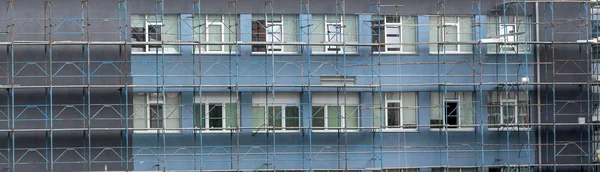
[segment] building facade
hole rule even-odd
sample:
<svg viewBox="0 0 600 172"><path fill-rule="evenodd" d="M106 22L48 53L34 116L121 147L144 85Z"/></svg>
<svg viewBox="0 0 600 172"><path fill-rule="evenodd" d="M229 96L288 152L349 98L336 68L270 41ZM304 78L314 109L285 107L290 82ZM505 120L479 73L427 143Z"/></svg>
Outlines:
<svg viewBox="0 0 600 172"><path fill-rule="evenodd" d="M71 2L64 0L31 1L7 1L5 11L6 34L0 36L6 43L3 58L6 91L0 94L5 116L0 155L6 159L6 169L12 171L383 171L459 171L593 171L596 154L594 114L596 105L594 71L595 63L594 20L594 1L533 2L525 1L446 1L442 0L374 1L346 0L314 1L292 0L204 1L193 0L151 1L136 0Z"/></svg>

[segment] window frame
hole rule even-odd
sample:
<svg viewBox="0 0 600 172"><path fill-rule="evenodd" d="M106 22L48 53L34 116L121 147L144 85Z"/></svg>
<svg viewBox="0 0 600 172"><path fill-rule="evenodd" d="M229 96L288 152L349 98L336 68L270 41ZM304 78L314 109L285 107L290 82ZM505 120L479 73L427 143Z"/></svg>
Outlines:
<svg viewBox="0 0 600 172"><path fill-rule="evenodd" d="M403 27L407 27L409 26L404 26L404 17L408 17L407 16L401 15L382 15L384 25L378 22L383 21L381 20L376 20L379 18L372 18L372 21L378 21L377 26L378 27L383 27L382 31L386 33L382 35L379 35L379 39L383 40L384 45L376 45L378 47L383 47L384 52L380 50L383 48L378 48L377 51L372 50L372 53L375 54L379 53L383 54L387 53L388 54L413 54L417 53L418 50L412 51L406 51L405 48L403 37L404 37L404 33L403 32L405 28ZM398 33L399 42L396 42L400 44L399 46L398 44L400 50L396 51L388 50L389 45L385 45L385 44L389 43L388 40L388 35L392 35L393 34L388 34L387 29L389 27L397 27L399 32ZM387 19L387 18L391 16L395 16L399 18L400 22L389 23ZM370 42L375 43L379 43L380 40L373 40ZM373 30L374 33L376 31L379 32L382 30ZM417 42L419 41L415 39L416 43ZM379 34L381 33L376 33Z"/></svg>
<svg viewBox="0 0 600 172"><path fill-rule="evenodd" d="M169 127L167 124L167 118L164 116L167 114L166 109L164 102L166 100L165 95L161 95L161 97L157 99L152 99L152 94L156 94L154 93L144 93L145 100L146 120L145 118L146 123L145 128L147 128L147 130L135 130L134 133L144 134L157 133L180 133L180 130L169 129ZM150 128L151 126L150 122L152 121L150 117L151 111L150 105L157 105L159 104L162 106L161 119L163 127L161 128ZM181 112L179 112L179 116L178 120L181 120ZM180 98L180 96L178 92L176 97Z"/></svg>
<svg viewBox="0 0 600 172"><path fill-rule="evenodd" d="M456 36L456 42L460 42L461 40L461 35L465 34L461 31L461 19L468 18L470 18L470 22L472 20L472 16L457 15L459 16L435 16L438 18L442 18L442 23L437 23L437 19L436 21L437 25L442 25L441 30L442 36L439 36L440 32L437 33L437 37L440 38L442 43L445 43L447 38L446 37L446 28L449 26L456 27L456 33L454 33ZM441 44L443 46L440 46L440 44L436 44L438 50L433 52L430 48L430 54L472 54L474 53L472 49L467 52L468 51L461 51L461 46L465 46L466 45L460 44L456 44L456 50L454 51L447 51L447 46L449 45ZM456 19L456 23L453 23L447 22L447 18L453 18L455 17ZM473 34L474 33L471 33L471 38Z"/></svg>
<svg viewBox="0 0 600 172"><path fill-rule="evenodd" d="M344 105L340 105L324 104L318 103L320 104L312 104L311 107L313 108L316 106L322 106L324 113L323 111L324 124L323 128L313 129L311 130L314 132L337 132L338 130L339 129L331 129L328 125L329 120L328 115L328 108L331 106L339 106L341 110L340 111L340 119L339 124L340 122L340 128L339 130L343 131L352 132L356 132L360 130L358 129L344 129L346 126L346 107L352 107L356 106L359 109L360 109L360 105L350 105L348 106ZM357 118L358 126L356 127L360 127L360 110L358 110L357 111ZM311 111L311 116L315 116L314 115ZM313 127L315 126L310 126Z"/></svg>
<svg viewBox="0 0 600 172"><path fill-rule="evenodd" d="M202 108L205 109L205 113L203 114L204 118L203 122L205 127L200 128L204 131L202 132L228 132L227 126L227 122L226 111L225 103L210 103L206 102L208 103L195 103L195 106L202 105ZM209 109L210 105L214 105L221 106L221 129L211 129L210 126L210 110L212 109ZM237 115L236 113L236 117L237 119Z"/></svg>
<svg viewBox="0 0 600 172"><path fill-rule="evenodd" d="M275 22L273 18L271 21L268 21L268 17L266 17L264 21L265 21L265 42L272 43L281 43L285 42L284 23L283 15L277 15L280 20L279 22ZM268 53L284 53L284 46L282 45L266 45L265 48L265 52ZM274 41L275 35L272 28L271 31L273 33L269 33L269 28L271 28L274 26L279 26L279 32L276 32L281 36L280 38L281 40L277 42ZM280 47L278 51L274 51L272 50L277 48L276 47ZM259 51L258 53L264 53ZM270 41L268 40L271 39Z"/></svg>
<svg viewBox="0 0 600 172"><path fill-rule="evenodd" d="M204 15L205 21L205 34L206 42L211 42L210 40L210 36L209 27L215 25L220 26L220 42L224 42L225 40L225 24L223 23L224 19L224 15L220 15L221 21L212 21L209 23L208 15ZM220 46L218 45L206 45L205 51L202 51L200 47L200 53L229 53L225 51L225 45L220 45L221 49L220 51L210 51L210 48L208 47L215 46Z"/></svg>
<svg viewBox="0 0 600 172"><path fill-rule="evenodd" d="M228 125L232 125L227 123L227 104L235 104L236 108L235 119L236 125L239 126L240 122L239 115L240 107L238 99L231 99L237 93L221 92L212 92L208 93L196 94L194 97L194 101L193 108L195 109L196 106L202 105L204 112L203 116L204 118L203 122L205 127L200 124L200 128L197 123L194 127L198 128L197 133L221 133L240 132L232 128L228 130ZM211 105L221 105L221 111L222 129L210 129L210 125L209 115L210 111L205 110ZM202 100L206 98L208 100ZM228 99L230 101L225 101ZM200 111L196 113L201 113ZM194 116L194 120L196 120Z"/></svg>
<svg viewBox="0 0 600 172"><path fill-rule="evenodd" d="M414 127L408 127L404 126L404 121L405 115L403 105L404 107L404 100L403 96L405 96L401 93L399 93L400 99L388 99L388 93L384 94L384 105L383 103L384 111L384 122L383 120L384 126L383 131L417 131L418 129L418 111L415 115L416 123ZM390 127L388 123L389 114L388 113L389 109L388 108L388 103L400 103L400 109L399 107L400 113L400 123L401 124L396 127Z"/></svg>
<svg viewBox="0 0 600 172"><path fill-rule="evenodd" d="M145 14L133 14L131 15L136 15L142 17L143 15L144 25L144 33L145 41L142 41L147 43L152 42L160 42L164 41L164 30L165 26L164 22L151 22L147 21L150 20L148 17L153 15ZM161 26L160 28L161 33L159 34L160 36L160 41L150 41L149 25L154 25ZM156 54L156 50L151 50L152 46L147 44L142 46L144 46L144 51L131 51L132 54ZM164 45L157 45L156 49L157 48L160 48L159 53L170 54L179 54L181 50L179 50L176 48L172 51L168 51L166 50ZM179 25L179 20L180 16L176 14L178 22L177 22ZM177 26L177 34L179 37L179 26ZM130 32L129 39L131 39L131 34ZM137 42L143 42L141 41L134 41ZM142 48L140 47L135 47L138 48Z"/></svg>
<svg viewBox="0 0 600 172"><path fill-rule="evenodd" d="M345 26L343 22L344 20L343 16L339 16L340 18L340 22L327 22L328 20L328 15L324 15L325 25L325 42L330 43L343 43L344 41L344 31ZM339 28L339 32L338 32L334 35L337 35L336 38L339 38L339 42L332 42L329 40L330 36L329 29L329 25L337 25L337 28ZM324 52L327 53L335 53L343 51L341 46L333 46L327 45ZM330 50L331 47L337 47L336 50Z"/></svg>
<svg viewBox="0 0 600 172"><path fill-rule="evenodd" d="M486 52L488 54L530 54L532 53L531 44L525 44L527 45L519 44L517 45L521 46L529 46L529 51L520 51L516 44L506 45L502 43L497 43L499 44L489 44L487 49ZM522 23L516 22L520 20L518 17L525 17L523 18L529 21L529 15L521 16L517 16L511 15L506 17L508 18L512 18L514 22L506 23L503 22L503 16L501 15L494 15L494 17L497 17L497 20L493 22L499 23L498 24L498 29L496 34L499 36L503 39L504 37L501 31L504 27L502 26L509 25L510 25L514 27L513 31L515 31L515 33L518 33L518 24L524 25L528 25L530 24L524 22ZM523 28L527 30L525 30L524 37L528 40L532 40L531 33L534 32L531 28L531 26ZM500 51L505 47L511 47L515 50L511 51ZM517 35L512 36L514 40L512 42L518 42L518 40ZM497 47L496 51L491 51L490 46L492 46ZM505 41L507 42L511 42L512 41ZM532 18L531 21L533 20Z"/></svg>
<svg viewBox="0 0 600 172"><path fill-rule="evenodd" d="M521 107L520 107L518 99L500 99L499 105L499 112L498 114L500 119L498 124L493 124L494 125L499 125L496 127L488 127L488 130L497 131L501 131L509 129L512 130L517 130L514 128L518 128L520 130L529 130L532 128L530 127L523 126L522 127L523 123L519 122L519 118L521 115L519 112ZM505 123L504 121L507 115L504 112L507 106L512 106L514 105L515 109L514 110L515 115L514 113L515 122L513 123ZM529 118L529 112L528 112L524 115ZM488 124L491 124L490 122L488 120ZM510 103L515 103L512 105ZM508 105L505 103L509 103L509 104ZM503 125L507 125L508 126L503 126Z"/></svg>
<svg viewBox="0 0 600 172"><path fill-rule="evenodd" d="M276 105L270 104L266 105L266 104L255 103L252 107L252 108L259 107L263 108L264 114L264 122L265 126L263 126L267 129L258 129L254 131L256 132L299 132L302 125L301 120L301 110L299 105L293 104L274 104ZM296 107L298 110L298 115L299 115L297 119L298 121L298 128L292 129L288 129L287 126L286 107ZM280 107L281 109L280 115L281 124L281 128L279 129L270 129L270 127L275 127L269 125L272 120L269 117L269 107L274 107L272 108Z"/></svg>

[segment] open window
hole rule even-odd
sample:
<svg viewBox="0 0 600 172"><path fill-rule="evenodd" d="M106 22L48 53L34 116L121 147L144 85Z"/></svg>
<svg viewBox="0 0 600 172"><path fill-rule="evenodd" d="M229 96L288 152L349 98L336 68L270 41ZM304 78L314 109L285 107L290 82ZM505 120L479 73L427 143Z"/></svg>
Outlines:
<svg viewBox="0 0 600 172"><path fill-rule="evenodd" d="M416 52L416 45L411 45L410 43L416 43L416 20L414 16L403 16L391 15L389 16L373 16L372 26L373 38L372 37L373 43L386 43L379 45L373 47L373 52L410 53Z"/></svg>
<svg viewBox="0 0 600 172"><path fill-rule="evenodd" d="M504 40L500 43L496 44L488 44L487 49L488 53L495 54L502 54L507 53L511 54L522 53L531 53L532 44L514 44L514 42L524 42L532 40L532 32L534 27L533 20L532 16L488 16L488 20L490 24L486 24L487 28L487 37L495 39Z"/></svg>
<svg viewBox="0 0 600 172"><path fill-rule="evenodd" d="M130 36L131 42L136 42L159 43L167 41L175 42L179 40L178 37L179 37L178 33L179 27L178 15L164 15L164 17L161 15L132 15L131 24ZM163 53L163 49L165 53L176 53L179 51L179 47L176 45L161 45L134 44L132 47L132 53Z"/></svg>
<svg viewBox="0 0 600 172"><path fill-rule="evenodd" d="M358 29L357 22L358 24L358 19L357 15L346 15L324 14L315 14L311 16L312 22L312 26L306 28L306 29L310 28L311 42L316 43L333 43L337 44L346 43L357 43ZM356 46L327 45L314 45L310 47L312 48L312 53L320 54L353 53L357 52Z"/></svg>
<svg viewBox="0 0 600 172"><path fill-rule="evenodd" d="M446 127L449 129L469 128L473 128L475 118L475 114L476 109L474 108L473 93L471 92L432 92L431 97L431 105L432 107L430 119L431 128L438 129Z"/></svg>
<svg viewBox="0 0 600 172"><path fill-rule="evenodd" d="M288 42L293 42L297 40L297 16L291 15L274 15L273 17L270 15L253 15L252 28L252 42L262 42L273 43L270 45L252 45L252 52L280 53L289 52L297 52L297 46L293 45L283 45L283 43Z"/></svg>

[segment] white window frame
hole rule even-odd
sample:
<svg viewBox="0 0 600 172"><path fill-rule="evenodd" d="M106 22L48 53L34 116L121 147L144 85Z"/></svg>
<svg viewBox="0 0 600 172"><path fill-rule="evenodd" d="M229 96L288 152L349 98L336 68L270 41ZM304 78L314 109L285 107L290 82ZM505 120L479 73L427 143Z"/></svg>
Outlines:
<svg viewBox="0 0 600 172"><path fill-rule="evenodd" d="M449 102L457 103L457 110L458 108L457 117L457 124L456 128L461 128L461 114L462 110L460 107L462 101L460 95L458 99L454 99L444 100L444 105L445 107L448 103ZM447 113L446 108L443 109L444 115L443 120L442 120L444 125L449 125L446 120L446 119L448 115L448 111ZM442 127L445 128L447 128L446 126ZM449 128L447 129L452 129L454 128Z"/></svg>
<svg viewBox="0 0 600 172"><path fill-rule="evenodd" d="M443 36L440 38L442 38L442 42L446 42L446 29L448 26L455 27L456 27L456 33L452 33L450 34L455 34L457 38L457 42L460 42L460 36L462 32L460 30L460 21L461 17L457 17L457 22L455 23L446 22L446 19L442 17L444 27L441 28ZM449 51L445 50L448 48L446 46L442 46L443 49L444 50L439 52L452 53L461 53L460 51L461 45L459 44L457 44L457 50L455 51Z"/></svg>
<svg viewBox="0 0 600 172"><path fill-rule="evenodd" d="M500 43L499 44L501 45L497 46L495 44L491 44L487 46L495 46L497 47L496 51L491 51L488 47L487 53L490 54L522 54L531 53L531 47L528 48L530 51L520 51L515 44L507 45ZM514 22L507 24L501 24L505 22L502 22L503 18L502 16L498 16L497 22L499 27L497 33L498 34L500 39L504 39L504 34L503 29L504 31L505 26L512 26L515 33L519 33L516 31L518 31L517 24L527 25L527 23L522 23L516 22L520 20L515 16L506 16L512 18ZM512 36L507 36L507 41L504 42L518 42L516 35L510 35ZM531 27L527 27L525 28L530 30L525 30L525 34L521 36L528 36L527 40L531 40L531 35L526 34L532 32ZM510 47L514 50L512 51L501 51L501 50L506 47ZM529 19L529 16L525 15L527 16L522 16ZM509 37L512 37L512 41L511 41ZM532 46L529 44L527 44L527 46ZM508 31L507 34L511 34ZM520 46L526 46L524 45L520 44L522 45Z"/></svg>
<svg viewBox="0 0 600 172"><path fill-rule="evenodd" d="M266 41L264 42L275 43L281 43L285 42L284 24L283 15L278 15L280 19L280 22L268 21L268 16L265 20L266 26L265 30L266 38L265 36ZM284 46L280 44L281 45L267 45L265 51L268 53L280 53L284 52ZM271 33L269 33L269 28L271 28L274 26L280 26L280 32L275 32L278 30L275 30L271 29ZM279 41L272 40L275 38L275 33L282 35ZM280 49L276 51L272 51L275 49Z"/></svg>
<svg viewBox="0 0 600 172"><path fill-rule="evenodd" d="M158 98L158 100L151 98L150 94L146 95L146 120L147 118L146 126L149 130L148 131L160 130L162 128L151 128L151 121L152 123L151 116L152 110L151 105L160 105L162 110L161 115L162 120L162 124L164 128L168 128L168 125L167 127L165 119L166 109L164 103L163 98Z"/></svg>
<svg viewBox="0 0 600 172"><path fill-rule="evenodd" d="M342 105L322 104L313 104L312 107L318 106L322 106L323 107L324 119L324 124L323 129L320 128L311 130L314 132L336 132L339 130L337 129L330 129L328 125L328 107L331 106L340 106L341 110L340 109L341 116L340 120L340 125L341 129L338 129L342 131L355 132L360 130L358 129L344 129L346 126L346 118L345 109L346 105ZM360 127L360 105L347 105L350 106L354 106L358 107L357 113L358 127ZM311 111L312 117L313 115Z"/></svg>
<svg viewBox="0 0 600 172"><path fill-rule="evenodd" d="M161 26L160 41L165 41L163 37L165 33L164 32L165 25L161 22L148 22L149 18L148 17L153 15L141 14L138 16L143 16L144 22L144 30L145 28L144 34L145 38L145 42L157 42L155 41L148 41L150 40L149 25L157 25ZM144 51L138 51L140 52L132 51L132 54L152 54L156 53L156 50L152 50L150 49L150 45L143 45L145 46ZM164 52L164 54L176 54L181 53L175 49L173 50L175 51L167 51L163 45L160 45L160 49L162 49L157 52L161 53ZM156 19L156 17L153 18ZM131 39L131 38L132 37L128 38Z"/></svg>
<svg viewBox="0 0 600 172"><path fill-rule="evenodd" d="M384 127L382 131L386 132L403 131L418 131L418 111L417 113L415 119L416 117L417 126L413 127L405 127L403 126L404 122L404 114L405 116L403 105L404 107L403 96L405 96L401 93L398 93L400 97L400 99L388 99L388 93L384 94L384 116L383 114L384 122L383 120ZM390 129L388 122L388 103L400 103L400 123L399 127L391 127Z"/></svg>
<svg viewBox="0 0 600 172"><path fill-rule="evenodd" d="M158 98L158 100L152 97L152 94L156 94L154 93L148 93L145 95L146 103L146 108L145 106L146 114L146 126L147 130L137 130L133 132L136 133L144 134L151 133L180 133L180 131L178 130L170 130L167 124L166 120L165 115L167 115L166 108L164 102L164 97L162 97ZM159 128L150 128L151 124L150 125L151 119L150 115L151 111L150 105L158 105L158 104L162 105L162 124L165 129ZM179 97L179 94L176 95ZM161 95L164 96L166 95Z"/></svg>
<svg viewBox="0 0 600 172"><path fill-rule="evenodd" d="M333 22L326 22L328 21L327 16L329 15L324 15L325 23L325 42L330 43L343 43L344 41L344 29L345 27L343 21L344 21L343 16L340 16L340 22L335 23ZM339 40L339 42L333 42L328 39L330 38L329 27L331 25L333 25L339 28L339 32L335 34L336 36ZM325 48L325 52L328 53L332 53L344 51L342 50L342 46L326 46ZM331 47L333 47L337 49L338 50L330 50Z"/></svg>
<svg viewBox="0 0 600 172"><path fill-rule="evenodd" d="M442 42L446 42L446 27L456 27L457 32L452 34L456 34L457 40L457 42L460 42L461 40L462 31L460 30L461 24L461 19L465 18L467 16L449 16L443 17L439 16L437 17L442 18L442 25L445 27L441 27L441 36ZM430 51L430 54L440 54L444 53L449 54L473 54L473 51L461 51L461 46L465 46L461 44L456 44L456 47L457 45L456 51L447 51L447 45L445 46L441 46L435 45L438 46L438 50L439 51ZM449 17L454 17L458 18L456 23L452 22L447 22L446 18ZM438 37L440 37L440 33L438 33ZM439 48L442 48L441 51Z"/></svg>
<svg viewBox="0 0 600 172"><path fill-rule="evenodd" d="M500 117L499 122L501 123L493 125L501 125L493 129L492 127L488 128L488 130L495 131L503 131L508 129L512 130L516 130L518 127L518 130L524 131L532 129L530 128L532 127L520 126L522 125L519 121L520 114L519 111L520 108L518 102L520 102L516 99L501 99L499 108L500 108L499 113ZM505 119L507 114L504 113L504 112L506 108L507 104L505 103L510 103L507 105L512 106L515 106L514 112L515 114L515 122L513 123L505 123L504 120ZM509 125L508 127L502 125ZM528 116L528 113L525 115ZM490 123L488 122L488 124L492 124ZM513 103L515 104L510 104Z"/></svg>
<svg viewBox="0 0 600 172"><path fill-rule="evenodd" d="M224 19L224 15L220 15L221 19L220 21L210 21L209 23L208 15L204 15L205 17L205 34L206 42L211 42L210 37L209 27L215 25L220 26L220 34L221 40L218 42L224 42L225 36L224 37L225 31L225 24L223 23ZM219 46L217 45L206 45L205 51L203 52L208 53L226 53L225 50L225 45L219 45L221 46L221 50L219 51L211 51L209 47L212 46Z"/></svg>
<svg viewBox="0 0 600 172"><path fill-rule="evenodd" d="M299 128L293 129L287 129L286 120L286 107L290 107L290 106L298 108L298 112L299 116L297 120L299 125L298 127L302 127L301 120L301 110L299 105L293 104L284 104L286 105L280 104L274 104L276 105L268 104L262 104L258 103L260 104L255 104L254 107L263 107L264 112L264 125L268 125L271 120L269 117L269 107L281 107L281 129L275 129L271 131L278 132L299 132L300 130ZM257 132L266 132L268 131L260 130ZM275 127L273 126L264 126L267 127Z"/></svg>
<svg viewBox="0 0 600 172"><path fill-rule="evenodd" d="M216 92L214 93L203 93L202 96L198 95L195 96L195 101L194 106L201 105L205 112L204 117L204 128L200 128L203 133L230 133L232 129L227 129L230 125L227 125L227 111L226 104L231 103L235 103L236 105L237 112L241 111L240 110L240 106L237 100L227 100L230 96L233 97L237 93L231 93L233 95L229 95L230 93ZM210 109L207 108L211 105L220 105L222 109L222 124L223 128L220 130L212 129L208 128L210 123L209 117ZM238 113L236 113L236 122L239 126L240 122ZM200 132L199 130L195 132ZM238 132L237 130L233 132ZM207 100L200 100L205 99Z"/></svg>
<svg viewBox="0 0 600 172"><path fill-rule="evenodd" d="M204 102L201 104L205 110L205 114L203 114L204 118L204 128L202 128L203 132L213 132L224 131L226 132L230 130L225 129L229 127L227 124L226 120L226 108L224 103L212 103ZM222 129L220 130L218 130L210 128L210 118L209 120L210 112L210 108L209 110L210 105L220 105L221 107L221 117L222 123L221 121ZM198 105L200 104L195 104Z"/></svg>
<svg viewBox="0 0 600 172"><path fill-rule="evenodd" d="M405 45L402 44L405 43L403 39L404 35L403 31L404 31L404 21L404 17L406 16L399 16L400 22L398 23L388 23L387 18L387 17L392 15L384 15L383 18L384 24L379 24L380 27L383 27L383 31L386 33L380 37L385 41L385 44L389 43L387 39L388 39L388 33L386 29L389 27L398 27L399 31L399 45L400 49L401 50L397 51L388 50L388 45L383 45L384 49L384 51L373 51L374 54L380 53L383 54L387 53L390 54L413 54L418 52L412 51L405 51Z"/></svg>
<svg viewBox="0 0 600 172"><path fill-rule="evenodd" d="M387 30L388 26L393 27L398 27L399 29L399 42L397 42L401 45L399 45L400 49L399 51L391 51L388 49L388 45L384 45L385 49L385 52L396 53L405 53L404 50L404 45L401 44L404 43L402 39L403 37L403 24L404 20L403 16L401 16L399 17L400 21L400 23L388 23L387 18L389 16L384 16L384 28L385 32L384 39L386 44L389 43L388 40L388 35L390 35Z"/></svg>

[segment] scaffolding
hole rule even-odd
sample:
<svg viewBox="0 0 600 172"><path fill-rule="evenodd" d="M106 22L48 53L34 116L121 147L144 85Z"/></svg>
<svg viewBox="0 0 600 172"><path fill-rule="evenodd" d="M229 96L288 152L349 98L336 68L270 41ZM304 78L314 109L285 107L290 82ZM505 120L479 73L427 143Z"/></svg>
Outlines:
<svg viewBox="0 0 600 172"><path fill-rule="evenodd" d="M90 15L90 0L82 0L80 16L52 16L53 0L43 0L43 18L25 18L15 15L14 0L5 0L5 19L0 22L6 26L1 38L4 53L0 68L4 80L0 112L5 127L0 128L0 163L12 172L38 168L48 171L63 171L77 167L79 171L134 171L136 164L153 163L155 171L246 171L375 170L433 168L449 171L454 168L475 168L479 171L498 169L509 171L558 171L563 167L574 167L587 171L598 171L600 143L598 61L600 0L494 0L495 9L482 9L483 0L471 0L471 13L465 15L466 21L446 13L447 0L437 0L437 13L429 16L429 24L418 17L411 18L402 13L403 4L384 4L378 0L370 0L370 19L365 19L346 13L346 0L335 0L335 12L316 21L311 11L311 0L300 0L299 17L291 21L274 12L278 1L264 0L264 13L247 17L238 13L238 0L226 0L227 14L221 15L220 21L212 19L202 11L202 0L190 0L192 13L188 17L168 18L164 0L149 1L154 7L154 11L146 13L144 20L132 19L127 0L113 1L117 18L101 18ZM386 19L414 21L398 24L396 28L418 29L422 27L436 31L435 42L388 43L383 34ZM321 112L313 104L313 98L326 91L334 92L335 102L329 111L341 113L351 111L349 116L338 115L341 124L352 118L373 123L366 126L340 124L336 127L318 127L313 124ZM410 94L420 87L433 92L431 106L409 105L390 107L385 104L387 93L407 98L419 96ZM404 156L415 152L440 154L437 165L415 165L408 162L394 162L394 167L386 164L385 157ZM235 124L219 126L221 143L206 141L205 137L215 137L213 129L204 128L212 118L206 114L215 108L234 113L235 117L222 117L221 122L231 120ZM433 61L413 61L404 59L404 54L385 54L389 47L408 47L416 49L435 49ZM149 22L161 28L158 32L144 33L146 37L176 37L172 40L132 41L134 22ZM387 125L386 112L395 111L416 111L416 119L397 125ZM437 142L424 145L407 144L410 133L424 129L431 130ZM145 96L146 101L167 102L182 91L191 92L191 102L165 103L166 107L135 103L138 97ZM556 4L574 4L578 6L576 19L555 18ZM459 119L450 115L449 104L466 113L467 124L450 125L447 121ZM168 51L170 47L192 49L191 58L172 59ZM556 38L563 26L574 26L578 37L566 41ZM436 65L435 74L402 74L407 70L424 65ZM164 31L177 28L160 27L167 22L175 22L193 32L170 35ZM211 97L214 92L228 92L222 106L215 106L202 97ZM303 92L297 103L279 101L289 89ZM356 92L370 92L369 104L354 104L351 99ZM275 30L285 22L292 22L300 36ZM326 129L336 144L325 144L313 138ZM578 140L562 140L561 132L576 127ZM298 50L299 54L287 61L274 51ZM453 38L446 35L459 27L469 28L470 39L458 33ZM193 121L191 126L165 127L169 120ZM255 25L266 34L243 33L241 28ZM247 169L241 166L245 162L264 162L262 168ZM286 130L296 130L297 142L286 142ZM431 113L430 125L417 120L421 112ZM559 54L556 47L578 49L578 54ZM251 109L250 113L262 113L264 118L241 114L241 106ZM337 168L320 169L315 163L337 163ZM368 161L370 168L354 169L352 163ZM355 133L367 133L372 140L356 141ZM362 35L348 26L371 29L369 35ZM493 165L488 161L494 154L507 158ZM213 49L222 52L217 58L199 51ZM369 51L368 59L356 59L356 51ZM240 99L249 97L264 101L245 105ZM463 159L477 165L456 165L451 159ZM207 164L228 164L220 170L206 169ZM459 129L472 140L452 138ZM297 120L298 127L282 126L286 119ZM145 113L157 115L141 118L134 114L141 109L147 109ZM298 67L300 72L291 74L283 72L287 66ZM218 42L209 41L213 34L229 34L234 36L217 38ZM342 84L323 84L323 76L332 78ZM252 48L252 58L247 58L237 51ZM310 53L314 49L324 49L328 58ZM392 146L383 140L392 135L399 140ZM155 143L135 143L135 137L143 137ZM314 30L331 27L333 36ZM300 112L292 117L285 117L288 108ZM112 51L103 56L95 55L95 49ZM135 126L141 119L154 129ZM452 51L472 50L458 58ZM263 125L243 126L239 123L256 121ZM141 47L146 53L138 56L132 50ZM213 33L207 28L217 25L222 29ZM253 37L251 41L241 41L242 34ZM330 40L313 41L313 34ZM357 112L369 112L371 117L360 117ZM24 52L43 51L24 58ZM217 74L211 72L216 66L224 67ZM289 163L300 164L298 168L286 168ZM115 32L97 31L112 26ZM570 65L580 70L563 72ZM423 82L411 83L411 78L422 78ZM458 68L467 68L466 72L453 73ZM503 137L490 143L487 137ZM574 154L562 153L573 149L581 152ZM263 92L260 96L240 92ZM349 74L359 70L368 71L364 74ZM376 41L358 41L366 36ZM193 115L178 116L174 113L189 113ZM336 157L320 159L324 154ZM284 35L295 39L283 41ZM511 120L504 114L514 113ZM327 75L320 74L324 70L330 70ZM251 71L252 66L263 70ZM104 35L109 38L94 40ZM176 73L181 68L189 71ZM457 77L466 82L455 82ZM298 80L293 85L287 80ZM35 141L29 137L44 138ZM355 84L355 80L368 81ZM186 140L191 143L178 145ZM135 67L146 66L146 70Z"/></svg>

